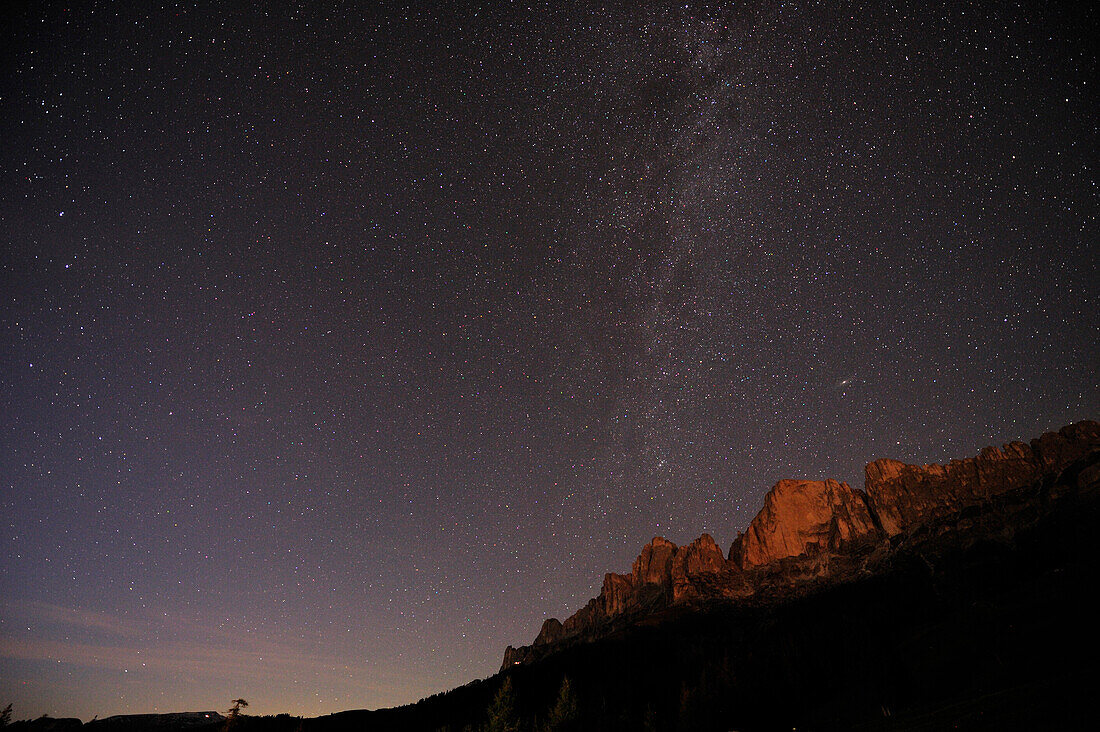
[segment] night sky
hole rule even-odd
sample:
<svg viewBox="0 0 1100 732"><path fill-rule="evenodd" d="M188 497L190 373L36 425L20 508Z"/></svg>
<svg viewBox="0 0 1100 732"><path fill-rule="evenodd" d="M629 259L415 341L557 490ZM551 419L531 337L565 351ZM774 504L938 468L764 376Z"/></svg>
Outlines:
<svg viewBox="0 0 1100 732"><path fill-rule="evenodd" d="M1070 11L1054 3L923 3L749 2L718 9L651 1L601 9L590 3L378 8L246 3L156 7L151 3L29 4L3 21L0 108L0 706L13 701L15 718L223 709L242 695L256 714L309 714L404 703L496 672L506 644L530 643L546 616L566 617L597 593L604 571L623 571L654 534L683 544L708 531L726 548L779 478L837 478L862 487L862 465L878 457L937 462L1100 414L1097 162L1097 11Z"/></svg>

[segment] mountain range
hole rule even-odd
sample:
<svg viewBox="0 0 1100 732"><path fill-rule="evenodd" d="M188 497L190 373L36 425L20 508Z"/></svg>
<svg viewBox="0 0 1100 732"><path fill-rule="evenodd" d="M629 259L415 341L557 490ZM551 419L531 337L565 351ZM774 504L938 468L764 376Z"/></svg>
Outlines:
<svg viewBox="0 0 1100 732"><path fill-rule="evenodd" d="M887 571L895 553L931 528L976 540L983 535L979 520L940 524L972 508L990 504L993 499L1023 490L1029 510L1059 499L1066 491L1092 491L1100 480L1100 466L1087 458L1100 448L1100 423L1085 420L1026 442L984 448L976 457L949 461L946 465L909 465L889 458L867 463L862 490L834 480L780 480L766 495L761 510L725 553L707 533L682 547L658 535L642 549L628 574L607 573L599 595L565 621L547 619L531 645L506 649L502 668L529 663L569 643L594 640L663 609L789 598L835 584ZM1028 525L1026 517L1015 516L998 526L1007 535ZM1071 476L1062 477L1069 467L1076 466Z"/></svg>
<svg viewBox="0 0 1100 732"><path fill-rule="evenodd" d="M643 547L628 573L607 573L599 595L563 621L547 619L530 645L506 648L500 673L399 708L351 711L310 719L243 716L233 724L235 732L429 731L434 732L574 732L582 730L942 730L1095 730L1094 690L1099 687L1100 624L1095 620L1095 588L1100 585L1100 423L1085 420L1025 442L1015 442L942 465L910 465L884 458L867 464L862 489L834 480L780 480L766 495L759 513L725 551L706 533L683 547L658 536ZM213 732L226 726L222 716L207 714L125 716L87 723L97 729ZM12 732L51 732L81 728L80 720L39 720L12 724Z"/></svg>

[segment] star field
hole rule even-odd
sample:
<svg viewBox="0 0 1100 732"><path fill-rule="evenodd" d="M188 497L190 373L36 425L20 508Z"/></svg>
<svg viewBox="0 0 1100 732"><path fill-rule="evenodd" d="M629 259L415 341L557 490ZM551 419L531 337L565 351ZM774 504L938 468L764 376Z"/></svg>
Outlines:
<svg viewBox="0 0 1100 732"><path fill-rule="evenodd" d="M572 614L657 533L682 544L707 531L726 547L782 477L837 478L862 487L862 465L878 457L937 463L1098 414L1097 166L1095 12L1046 3L750 3L732 9L657 2L602 9L574 3L377 7L299 3L266 10L237 2L202 8L131 3L27 4L4 28L0 213L0 685L18 718L221 709L242 695L256 714L316 714L405 703L495 672L506 644L529 643L544 618Z"/></svg>

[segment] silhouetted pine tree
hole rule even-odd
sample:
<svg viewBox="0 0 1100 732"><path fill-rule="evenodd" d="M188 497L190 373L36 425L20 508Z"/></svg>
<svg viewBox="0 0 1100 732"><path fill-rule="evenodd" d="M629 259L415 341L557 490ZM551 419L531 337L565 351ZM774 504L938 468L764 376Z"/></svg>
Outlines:
<svg viewBox="0 0 1100 732"><path fill-rule="evenodd" d="M227 732L234 726L241 714L241 709L248 706L248 702L242 698L232 700L233 705L228 711L224 728Z"/></svg>
<svg viewBox="0 0 1100 732"><path fill-rule="evenodd" d="M488 720L485 728L486 732L519 732L519 724L515 710L515 703L511 678L506 678L495 696L493 701L488 710Z"/></svg>
<svg viewBox="0 0 1100 732"><path fill-rule="evenodd" d="M699 728L699 719L697 699L697 691L684 682L681 689L679 708L677 719L677 729L681 732L692 732Z"/></svg>
<svg viewBox="0 0 1100 732"><path fill-rule="evenodd" d="M543 729L547 732L570 732L577 727L579 717L578 702L575 694L572 689L569 677L564 676L557 700L550 711Z"/></svg>

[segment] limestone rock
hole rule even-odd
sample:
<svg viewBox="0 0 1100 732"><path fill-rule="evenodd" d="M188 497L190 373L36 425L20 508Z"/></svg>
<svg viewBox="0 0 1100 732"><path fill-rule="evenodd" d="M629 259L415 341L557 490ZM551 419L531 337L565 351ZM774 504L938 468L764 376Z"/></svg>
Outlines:
<svg viewBox="0 0 1100 732"><path fill-rule="evenodd" d="M1048 432L1030 442L1030 446L1036 459L1045 473L1057 472L1083 457L1092 450L1100 448L1100 423L1093 421L1083 421L1063 427L1057 432Z"/></svg>
<svg viewBox="0 0 1100 732"><path fill-rule="evenodd" d="M534 642L536 644L548 644L558 642L563 636L563 628L562 623L555 618L549 618L544 623L539 633Z"/></svg>
<svg viewBox="0 0 1100 732"><path fill-rule="evenodd" d="M602 595L592 599L583 607L563 622L562 638L568 638L590 635L604 626L610 616L606 611L604 596Z"/></svg>
<svg viewBox="0 0 1100 732"><path fill-rule="evenodd" d="M633 564L631 575L632 583L637 586L644 584L657 584L663 586L671 586L671 574L670 570L673 556L677 549L676 544L662 537L658 536L653 538L644 548Z"/></svg>
<svg viewBox="0 0 1100 732"><path fill-rule="evenodd" d="M865 467L866 491L872 508L886 534L893 536L921 523L976 505L994 496L1035 483L1044 477L1053 478L1072 463L1100 446L1100 423L1082 422L1062 428L1058 433L1047 433L1028 444L1014 441L1000 448L986 447L976 457L951 461L945 465L911 465L888 459L874 461Z"/></svg>
<svg viewBox="0 0 1100 732"><path fill-rule="evenodd" d="M654 537L643 549L633 564L630 574L606 573L599 595L562 623L552 619L545 622L535 642L535 646L559 642L565 639L588 636L597 633L616 617L633 612L645 612L692 598L726 594L715 577L728 570L728 563L711 536L704 534L690 544L680 547L663 537ZM731 582L742 596L744 592L741 585Z"/></svg>
<svg viewBox="0 0 1100 732"><path fill-rule="evenodd" d="M672 592L672 599L674 603L696 595L704 594L700 589L698 579L703 575L717 575L727 569L727 561L721 550L709 534L703 534L689 545L679 548L675 551L670 564L670 581Z"/></svg>
<svg viewBox="0 0 1100 732"><path fill-rule="evenodd" d="M765 505L750 524L747 531L738 537L729 555L743 569L749 569L816 550L839 551L846 545L875 534L877 530L863 495L845 483L835 481L783 480L776 484L765 497Z"/></svg>
<svg viewBox="0 0 1100 732"><path fill-rule="evenodd" d="M521 664L526 658L528 647L515 648L509 644L505 650L504 656L502 664L502 669Z"/></svg>

